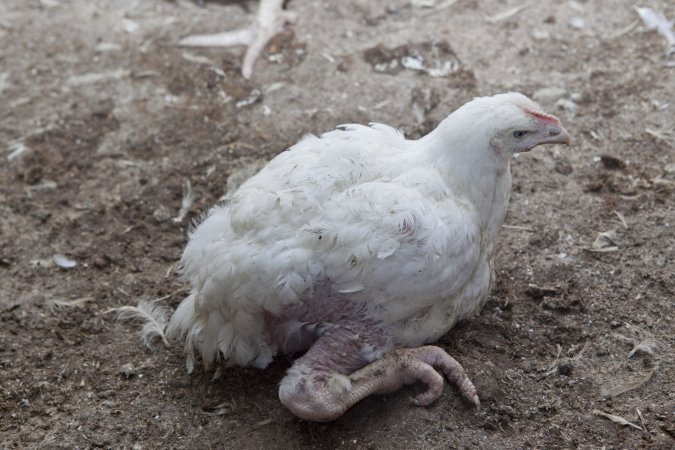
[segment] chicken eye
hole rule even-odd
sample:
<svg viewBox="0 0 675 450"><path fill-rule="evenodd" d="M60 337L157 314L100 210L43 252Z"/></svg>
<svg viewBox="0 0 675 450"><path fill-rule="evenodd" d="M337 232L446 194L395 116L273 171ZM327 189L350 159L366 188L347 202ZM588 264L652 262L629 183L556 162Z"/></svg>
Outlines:
<svg viewBox="0 0 675 450"><path fill-rule="evenodd" d="M514 131L513 133L513 137L517 139L520 139L527 135L529 133L528 131L520 130L518 131Z"/></svg>

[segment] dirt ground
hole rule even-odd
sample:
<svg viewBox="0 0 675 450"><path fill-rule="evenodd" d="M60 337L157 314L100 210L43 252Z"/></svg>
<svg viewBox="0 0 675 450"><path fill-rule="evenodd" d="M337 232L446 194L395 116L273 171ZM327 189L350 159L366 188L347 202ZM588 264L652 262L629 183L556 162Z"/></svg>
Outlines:
<svg viewBox="0 0 675 450"><path fill-rule="evenodd" d="M232 30L251 22L257 2L138 0L2 0L0 10L0 448L263 448L486 448L673 448L675 444L675 365L673 361L675 272L675 69L662 35L644 29L631 1L539 1L513 14L523 2L512 0L405 1L289 1L287 8L299 13L299 21L270 43L248 82L239 73L243 49L186 49L175 44L188 33ZM514 159L514 190L497 257L498 284L480 316L455 328L438 343L462 363L479 390L483 408L472 412L449 386L439 401L427 408L413 407L408 400L422 385L366 399L334 423L310 424L293 416L279 402L276 389L291 359L281 356L266 370L227 368L216 381L210 371L186 375L180 345L144 347L135 324L117 322L108 309L150 300L175 308L186 290L175 273L191 218L208 208L225 192L228 177L284 150L306 133L321 133L345 122L385 122L417 138L471 97L513 90L529 94L560 119L573 137L573 147L542 148ZM672 19L675 5L667 0L644 2ZM188 181L195 199L184 218L178 217ZM619 416L633 425L620 425L599 413Z"/></svg>

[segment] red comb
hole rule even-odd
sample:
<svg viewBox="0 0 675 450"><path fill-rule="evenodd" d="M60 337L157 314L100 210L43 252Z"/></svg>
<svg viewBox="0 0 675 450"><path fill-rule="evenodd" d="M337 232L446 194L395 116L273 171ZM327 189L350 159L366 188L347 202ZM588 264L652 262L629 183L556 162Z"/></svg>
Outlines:
<svg viewBox="0 0 675 450"><path fill-rule="evenodd" d="M560 124L559 120L554 116L546 114L541 112L535 111L526 107L522 109L525 111L523 112L525 112L544 122L556 125Z"/></svg>

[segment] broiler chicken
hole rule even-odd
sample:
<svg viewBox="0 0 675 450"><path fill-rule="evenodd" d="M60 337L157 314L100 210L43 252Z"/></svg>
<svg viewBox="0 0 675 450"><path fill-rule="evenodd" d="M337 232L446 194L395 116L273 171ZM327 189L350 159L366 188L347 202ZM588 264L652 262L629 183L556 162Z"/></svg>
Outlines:
<svg viewBox="0 0 675 450"><path fill-rule="evenodd" d="M261 0L256 19L253 24L246 28L223 33L203 35L194 35L186 37L178 43L183 46L214 47L247 46L242 66L242 74L247 80L251 77L254 63L268 42L277 34L282 31L285 24L296 20L296 13L282 9L284 0Z"/></svg>
<svg viewBox="0 0 675 450"><path fill-rule="evenodd" d="M459 363L438 346L428 346L450 330L457 321L475 316L487 298L492 280L495 243L507 211L511 185L510 158L541 144L569 143L569 136L556 117L544 113L538 105L521 94L509 93L475 99L453 112L433 131L419 140L406 140L401 133L385 125L348 125L319 137L308 136L269 162L259 173L245 182L227 203L212 207L204 221L192 231L182 259L185 276L193 289L172 316L168 333L184 338L190 370L197 352L207 367L218 359L243 366L266 367L277 353L305 352L292 366L280 384L279 395L282 403L298 416L313 421L334 420L367 395L391 392L418 379L429 388L413 400L419 405L429 405L441 395L445 375L468 403L479 406L478 392Z"/></svg>

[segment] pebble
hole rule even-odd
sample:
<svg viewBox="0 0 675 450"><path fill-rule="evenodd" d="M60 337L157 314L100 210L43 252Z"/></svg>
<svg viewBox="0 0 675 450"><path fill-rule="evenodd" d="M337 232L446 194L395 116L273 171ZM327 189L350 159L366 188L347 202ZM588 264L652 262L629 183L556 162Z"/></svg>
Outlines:
<svg viewBox="0 0 675 450"><path fill-rule="evenodd" d="M119 373L123 376L128 379L134 376L138 375L138 371L134 368L132 364L128 363L127 363L120 368Z"/></svg>
<svg viewBox="0 0 675 450"><path fill-rule="evenodd" d="M566 90L562 88L558 87L546 87L538 90L533 93L533 97L535 101L545 103L551 103L557 100L566 95Z"/></svg>
<svg viewBox="0 0 675 450"><path fill-rule="evenodd" d="M573 370L573 366L571 362L567 361L563 362L558 365L558 372L563 375L568 376L572 374Z"/></svg>

